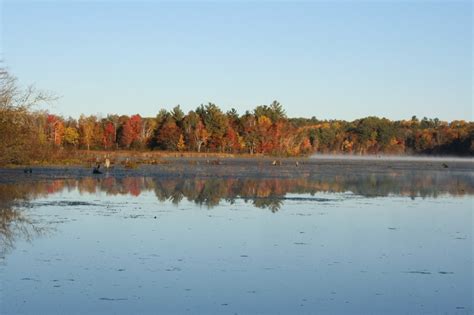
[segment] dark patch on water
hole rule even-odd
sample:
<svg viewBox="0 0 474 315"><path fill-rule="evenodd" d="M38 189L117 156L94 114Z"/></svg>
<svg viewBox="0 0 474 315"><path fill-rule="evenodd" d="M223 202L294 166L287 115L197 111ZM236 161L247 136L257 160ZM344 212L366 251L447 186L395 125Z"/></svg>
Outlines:
<svg viewBox="0 0 474 315"><path fill-rule="evenodd" d="M406 271L404 273L415 274L419 274L428 275L433 273L426 271Z"/></svg>
<svg viewBox="0 0 474 315"><path fill-rule="evenodd" d="M106 301L120 301L129 300L126 298L112 298L103 297L99 298L99 300Z"/></svg>
<svg viewBox="0 0 474 315"><path fill-rule="evenodd" d="M307 243L301 242L295 242L292 244L297 245L309 245Z"/></svg>
<svg viewBox="0 0 474 315"><path fill-rule="evenodd" d="M61 207L68 206L99 206L99 204L82 201L47 201L43 202L38 202L33 205L36 206L63 206Z"/></svg>
<svg viewBox="0 0 474 315"><path fill-rule="evenodd" d="M20 280L27 281L31 281L40 282L40 280L32 278L26 277L24 278L23 278Z"/></svg>
<svg viewBox="0 0 474 315"><path fill-rule="evenodd" d="M133 214L135 215L131 215L125 218L137 219L138 218L144 217L144 215L139 215Z"/></svg>
<svg viewBox="0 0 474 315"><path fill-rule="evenodd" d="M454 274L454 272L444 271L440 271L437 273L445 275L450 274Z"/></svg>
<svg viewBox="0 0 474 315"><path fill-rule="evenodd" d="M54 221L48 221L49 224L60 224L68 222L68 220L58 220Z"/></svg>
<svg viewBox="0 0 474 315"><path fill-rule="evenodd" d="M263 197L253 196L249 199L254 200L258 200L263 199L268 200L272 200L293 201L300 201L319 202L326 202L343 201L343 199L334 199L315 197L291 197L281 196ZM238 197L234 199L240 199L244 200L247 198L238 198Z"/></svg>

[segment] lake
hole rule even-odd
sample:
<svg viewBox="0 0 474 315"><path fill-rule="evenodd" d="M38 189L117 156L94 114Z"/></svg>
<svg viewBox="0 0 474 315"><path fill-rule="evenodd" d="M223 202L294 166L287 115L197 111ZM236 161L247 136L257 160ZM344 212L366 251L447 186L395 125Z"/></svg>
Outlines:
<svg viewBox="0 0 474 315"><path fill-rule="evenodd" d="M417 172L410 170L379 172L358 171L356 175L315 173L293 178L228 176L190 176L162 177L131 172L129 176L115 176L113 172L102 176L72 176L49 178L41 177L0 183L1 289L0 314L335 314L472 314L474 309L473 230L474 172L441 170Z"/></svg>

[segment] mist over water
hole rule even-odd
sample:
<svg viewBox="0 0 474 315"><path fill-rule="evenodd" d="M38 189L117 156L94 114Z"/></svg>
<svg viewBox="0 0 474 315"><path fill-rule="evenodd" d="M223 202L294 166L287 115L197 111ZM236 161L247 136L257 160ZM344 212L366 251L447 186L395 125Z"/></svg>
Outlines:
<svg viewBox="0 0 474 315"><path fill-rule="evenodd" d="M442 156L417 156L395 155L355 155L333 154L314 154L309 157L311 159L334 160L365 160L370 161L374 160L385 161L404 161L411 162L409 161L418 162L469 162L474 163L474 157L464 157Z"/></svg>

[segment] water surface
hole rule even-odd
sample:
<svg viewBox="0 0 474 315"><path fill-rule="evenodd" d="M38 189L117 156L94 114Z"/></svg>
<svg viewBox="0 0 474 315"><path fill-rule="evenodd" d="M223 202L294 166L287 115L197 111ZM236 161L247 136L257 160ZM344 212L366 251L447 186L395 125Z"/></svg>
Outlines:
<svg viewBox="0 0 474 315"><path fill-rule="evenodd" d="M421 174L401 172L359 176L318 176L294 179L262 178L181 178L133 177L117 178L110 176L0 184L1 220L1 291L0 314L63 314L146 313L183 314L187 313L272 314L319 313L344 314L471 314L473 310L473 173L426 172Z"/></svg>

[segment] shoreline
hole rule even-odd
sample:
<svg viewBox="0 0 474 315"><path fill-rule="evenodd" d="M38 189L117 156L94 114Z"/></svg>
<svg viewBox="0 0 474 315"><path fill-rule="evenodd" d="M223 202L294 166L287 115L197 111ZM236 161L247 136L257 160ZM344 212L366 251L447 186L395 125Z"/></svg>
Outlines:
<svg viewBox="0 0 474 315"><path fill-rule="evenodd" d="M30 167L73 167L90 166L98 161L103 163L107 157L115 164L123 164L128 161L143 165L152 165L165 163L170 160L194 160L199 161L206 160L233 161L231 160L272 161L348 161L379 161L402 162L455 162L474 163L474 156L441 156L419 155L385 155L381 154L361 155L337 154L316 154L300 156L277 156L258 154L238 154L210 152L212 153L157 151L127 151L123 150L113 151L81 151L72 152L64 152L59 156L51 156L51 158L43 160L36 160L29 163L0 165L0 169Z"/></svg>
<svg viewBox="0 0 474 315"><path fill-rule="evenodd" d="M474 157L454 156L441 156L401 155L336 155L338 154L332 155L317 154L307 157L309 159L325 160L329 159L340 160L347 160L378 161L382 160L389 161L396 161L431 162L463 162L474 163Z"/></svg>
<svg viewBox="0 0 474 315"><path fill-rule="evenodd" d="M94 164L86 165L59 165L37 166L31 165L32 173L25 173L22 166L0 168L0 183L12 183L62 179L71 179L89 177L100 179L110 177L122 178L139 176L164 178L168 179L177 178L247 178L251 179L270 178L307 178L361 176L384 174L391 175L425 172L437 172L441 174L464 174L468 176L474 176L474 159L456 159L447 160L443 159L431 160L420 159L416 160L406 159L397 160L380 158L374 159L295 158L277 158L265 157L251 158L247 157L219 158L186 158L182 157L174 158L169 157L160 159L156 164L137 163L131 164L116 163L108 171L102 166L103 174L92 174L92 168ZM274 166L274 161L280 163Z"/></svg>

